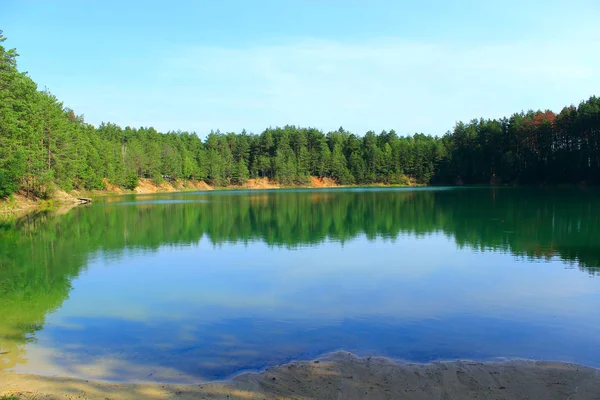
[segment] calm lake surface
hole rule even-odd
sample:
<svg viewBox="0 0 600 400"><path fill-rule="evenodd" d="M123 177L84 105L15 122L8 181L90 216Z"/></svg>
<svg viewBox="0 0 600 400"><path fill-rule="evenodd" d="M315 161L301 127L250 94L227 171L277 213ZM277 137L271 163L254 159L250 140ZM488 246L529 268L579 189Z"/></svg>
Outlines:
<svg viewBox="0 0 600 400"><path fill-rule="evenodd" d="M109 197L62 214L47 212L0 223L0 369L120 381L159 381L190 382L206 379L221 379L246 370L255 370L296 359L311 358L341 349L364 355L381 355L414 362L455 359L531 358L574 362L600 367L600 191L498 188L354 189L205 192Z"/></svg>

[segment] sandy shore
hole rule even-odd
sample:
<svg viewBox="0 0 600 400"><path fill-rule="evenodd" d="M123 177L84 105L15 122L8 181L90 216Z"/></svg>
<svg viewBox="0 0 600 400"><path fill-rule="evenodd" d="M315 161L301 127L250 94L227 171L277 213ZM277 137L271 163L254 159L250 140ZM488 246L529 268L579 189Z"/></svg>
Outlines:
<svg viewBox="0 0 600 400"><path fill-rule="evenodd" d="M600 370L571 364L552 362L515 361L501 363L484 363L460 361L426 364L400 364L384 358L358 358L348 353L339 352L314 361L301 361L270 368L263 372L243 374L229 381L193 385L119 384L95 382L75 379L0 372L0 395L11 395L24 399L256 399L443 399L561 399L565 400L600 399Z"/></svg>

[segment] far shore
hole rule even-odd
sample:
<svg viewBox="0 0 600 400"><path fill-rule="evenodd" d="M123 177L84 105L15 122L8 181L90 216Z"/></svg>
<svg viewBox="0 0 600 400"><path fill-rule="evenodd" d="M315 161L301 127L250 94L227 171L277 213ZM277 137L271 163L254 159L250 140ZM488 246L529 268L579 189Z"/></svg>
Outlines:
<svg viewBox="0 0 600 400"><path fill-rule="evenodd" d="M138 186L132 190L127 190L111 184L105 180L106 188L103 190L86 191L74 190L68 193L60 190L56 191L49 199L28 198L21 194L15 194L7 199L0 199L0 215L24 215L34 211L48 209L65 211L81 204L78 199L82 198L91 199L117 195L179 193L202 191L258 190L287 189L312 189L335 188L395 188L438 187L434 185L423 185L414 183L406 184L375 183L362 185L340 185L330 178L323 178L311 177L310 182L305 184L283 185L267 178L249 179L244 185L212 186L203 181L195 180L179 180L157 184L150 179L141 178ZM575 185L570 184L564 185L532 185L538 188L574 188L585 189L589 187L583 184ZM479 185L460 185L456 187L479 187ZM514 187L514 185L489 185L499 187ZM524 184L522 187L531 187Z"/></svg>
<svg viewBox="0 0 600 400"><path fill-rule="evenodd" d="M487 363L470 361L436 362L427 364L398 363L386 358L376 357L360 358L346 352L337 352L313 361L299 361L269 368L259 373L244 373L230 380L189 385L122 383L95 382L72 378L0 372L0 399L142 399L326 399L403 399L414 400L437 399L500 399L591 400L600 398L600 370L584 366L559 362L517 360Z"/></svg>
<svg viewBox="0 0 600 400"><path fill-rule="evenodd" d="M158 184L149 179L140 179L137 187L132 190L127 190L105 182L106 186L105 190L81 191L74 190L69 193L58 190L48 199L32 199L20 194L16 194L5 200L0 200L0 214L25 214L32 211L47 209L63 208L71 208L79 204L78 197L95 198L114 195L143 194L172 193L181 193L193 191L248 190L261 190L303 188L307 189L357 187L357 185L346 186L337 184L333 179L312 177L306 185L282 185L266 178L249 179L244 185L233 185L222 187L209 185L203 181L194 180L186 181L180 180ZM398 185L381 183L366 185L370 187L414 187L423 185Z"/></svg>

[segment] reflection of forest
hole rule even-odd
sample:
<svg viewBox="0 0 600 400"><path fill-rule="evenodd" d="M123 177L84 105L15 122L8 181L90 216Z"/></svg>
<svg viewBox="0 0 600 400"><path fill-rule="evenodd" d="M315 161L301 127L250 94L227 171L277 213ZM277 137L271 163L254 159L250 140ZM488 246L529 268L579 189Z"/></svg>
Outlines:
<svg viewBox="0 0 600 400"><path fill-rule="evenodd" d="M68 296L72 279L87 265L89 256L99 251L117 255L126 249L156 249L161 246L190 244L206 236L213 244L261 241L270 245L291 247L316 244L326 239L346 241L364 233L370 240L378 237L397 238L403 234L423 235L440 231L453 238L459 247L507 251L515 255L539 258L557 256L590 273L600 271L600 200L594 193L515 189L462 189L454 190L385 191L312 191L235 193L231 192L202 195L163 195L167 198L191 201L157 205L146 204L113 206L108 204L76 209L64 215L55 215L48 211L0 223L0 368L8 368L22 362L24 345L43 324L46 314L59 307Z"/></svg>

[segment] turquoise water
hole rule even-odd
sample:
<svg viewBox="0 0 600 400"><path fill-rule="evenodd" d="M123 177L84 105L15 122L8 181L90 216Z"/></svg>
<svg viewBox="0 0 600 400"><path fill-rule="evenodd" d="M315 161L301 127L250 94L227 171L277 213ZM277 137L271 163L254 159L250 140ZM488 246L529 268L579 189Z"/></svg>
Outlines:
<svg viewBox="0 0 600 400"><path fill-rule="evenodd" d="M361 355L381 355L414 362L455 359L495 360L501 358L526 358L568 361L600 367L600 196L595 191L469 188L465 189L429 188L425 189L352 189L206 192L108 197L64 213L40 213L0 224L0 354L0 369L120 381L163 381L186 382L226 378L243 371L254 370L300 358L312 358L341 348Z"/></svg>

